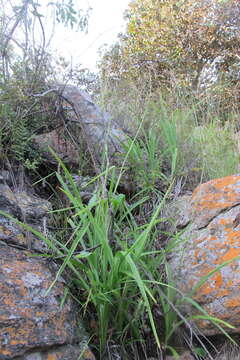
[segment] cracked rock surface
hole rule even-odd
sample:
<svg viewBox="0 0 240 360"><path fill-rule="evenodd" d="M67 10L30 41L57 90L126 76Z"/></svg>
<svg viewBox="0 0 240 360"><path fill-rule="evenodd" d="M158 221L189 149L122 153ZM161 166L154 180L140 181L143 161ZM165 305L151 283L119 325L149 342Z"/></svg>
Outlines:
<svg viewBox="0 0 240 360"><path fill-rule="evenodd" d="M64 281L59 281L48 294L46 293L49 287L55 279L55 273L47 261L41 258L32 256L28 253L11 247L0 241L0 251L1 253L0 264L0 360L14 359L41 360L49 359L54 360L63 359L68 360L77 360L82 352L83 354L82 359L94 359L94 357L88 349L83 351L88 339L84 333L82 325L78 319L75 305L70 297L65 302L63 306L60 305L64 292Z"/></svg>
<svg viewBox="0 0 240 360"><path fill-rule="evenodd" d="M225 262L228 262L216 272L199 288L194 293L193 298L212 316L228 322L236 328L229 330L236 333L240 331L240 259L232 260L240 254L240 175L234 175L219 179L215 179L208 182L197 187L190 198L186 198L188 205L183 207L184 211L178 221L179 228L186 228L179 246L172 256L171 263L178 288L185 294L190 293L201 278L209 273ZM219 329L209 322L201 320L197 324L206 335L212 335L220 333ZM187 304L184 310L185 312L192 314L197 312Z"/></svg>
<svg viewBox="0 0 240 360"><path fill-rule="evenodd" d="M47 219L48 211L51 210L51 204L47 201L36 196L30 194L23 190L21 191L12 189L6 184L0 184L0 210L11 215L15 218L33 227L40 232L44 232L44 219ZM23 228L15 222L1 214L0 217L0 240L4 240L6 243L18 245L25 248L30 247L37 251L47 251L47 246L42 240L38 239L31 234L27 234Z"/></svg>
<svg viewBox="0 0 240 360"><path fill-rule="evenodd" d="M59 279L49 293L46 292L55 279L59 266L48 259L38 256L40 252L48 252L46 244L30 233L12 219L1 213L0 218L0 342L0 360L75 360L79 359L86 360L95 360L94 356L87 346L88 338L78 315L78 308L72 298L67 298L63 305L61 302L65 293L65 283L63 278ZM2 185L0 179L0 210L20 221L27 223L36 230L43 232L47 225L48 212L51 208L51 203L33 194L30 187L26 186L27 191L11 188L7 183L5 174L1 170L0 175L4 178Z"/></svg>
<svg viewBox="0 0 240 360"><path fill-rule="evenodd" d="M78 123L82 125L86 137L87 137L89 146L93 147L96 155L100 156L98 160L101 161L102 151L104 151L106 144L108 149L108 155L116 160L116 154L123 152L122 143L126 142L126 136L122 129L112 122L109 115L101 112L99 107L93 103L91 97L85 92L72 85L67 85L65 86L60 86L59 91L65 100L65 107L68 108L67 116L70 121Z"/></svg>

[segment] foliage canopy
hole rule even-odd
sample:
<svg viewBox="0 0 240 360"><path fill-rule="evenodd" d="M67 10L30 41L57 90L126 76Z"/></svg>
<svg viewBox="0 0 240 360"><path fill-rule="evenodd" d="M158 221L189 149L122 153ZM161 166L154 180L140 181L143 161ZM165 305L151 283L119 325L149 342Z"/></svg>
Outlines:
<svg viewBox="0 0 240 360"><path fill-rule="evenodd" d="M87 31L89 9L85 11L77 6L77 2L73 0L57 0L44 2L36 0L16 0L12 2L1 0L0 23L0 67L1 71L0 80L0 129L1 133L0 146L5 149L3 153L24 164L29 164L29 155L34 164L36 155L31 147L31 143L34 135L39 133L44 127L46 131L46 124L51 116L41 96L36 95L46 91L56 79L57 70L52 61L52 57L49 52L49 47L54 30L55 23L60 23L67 27L75 28L81 31ZM50 19L47 9L50 9ZM65 66L62 61L61 66Z"/></svg>
<svg viewBox="0 0 240 360"><path fill-rule="evenodd" d="M159 87L159 82L168 84L177 79L183 85L189 85L196 89L199 84L199 78L205 65L214 61L220 55L222 59L220 66L224 73L229 72L234 64L239 63L240 33L240 4L238 0L227 0L223 1L217 0L187 0L183 1L175 0L136 0L131 2L126 13L127 25L126 33L120 36L120 43L105 53L101 65L103 76L109 74L116 78L125 76L135 79L148 71Z"/></svg>

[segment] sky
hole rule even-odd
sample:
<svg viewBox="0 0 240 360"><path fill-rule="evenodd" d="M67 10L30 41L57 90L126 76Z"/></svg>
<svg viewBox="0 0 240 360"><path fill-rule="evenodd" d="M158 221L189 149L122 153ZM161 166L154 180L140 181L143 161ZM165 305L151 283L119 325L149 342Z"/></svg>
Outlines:
<svg viewBox="0 0 240 360"><path fill-rule="evenodd" d="M113 43L117 40L117 34L122 31L124 31L125 25L123 18L123 14L131 0L86 0L86 2L92 9L89 21L88 35L86 35L80 32L70 30L58 25L56 29L56 34L53 40L52 47L59 55L63 55L67 60L71 59L73 64L81 63L83 66L88 68L92 71L96 71L96 63L98 59L98 50L104 43L109 45Z"/></svg>

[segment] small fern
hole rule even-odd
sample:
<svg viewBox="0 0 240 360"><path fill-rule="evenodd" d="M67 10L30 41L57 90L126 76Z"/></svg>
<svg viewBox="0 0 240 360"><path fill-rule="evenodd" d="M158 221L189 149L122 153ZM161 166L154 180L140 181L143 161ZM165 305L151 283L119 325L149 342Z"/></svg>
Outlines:
<svg viewBox="0 0 240 360"><path fill-rule="evenodd" d="M30 136L28 128L27 120L24 118L20 118L15 122L13 123L12 134L11 141L12 139L11 151L13 156L17 161L22 162L25 160L25 156L27 149L29 138Z"/></svg>

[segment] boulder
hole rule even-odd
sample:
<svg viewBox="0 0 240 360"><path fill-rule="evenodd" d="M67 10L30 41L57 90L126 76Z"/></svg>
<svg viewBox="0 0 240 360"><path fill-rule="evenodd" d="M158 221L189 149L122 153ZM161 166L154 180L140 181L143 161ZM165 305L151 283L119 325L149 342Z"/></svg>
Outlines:
<svg viewBox="0 0 240 360"><path fill-rule="evenodd" d="M46 244L7 216L0 214L0 251L1 255L0 262L0 360L14 359L19 360L75 360L80 359L89 360L95 360L94 356L87 346L88 339L78 315L78 308L70 297L62 305L60 301L64 298L65 290L65 281L61 278L47 295L46 291L55 279L58 268L56 264L40 256L35 252L44 252L48 251ZM20 221L27 224L41 232L47 233L47 227L48 213L52 205L47 201L36 196L29 185L24 185L24 190L13 186L10 174L6 171L0 171L0 210ZM26 249L32 250L27 252Z"/></svg>
<svg viewBox="0 0 240 360"><path fill-rule="evenodd" d="M98 106L92 101L90 95L73 85L56 85L56 87L45 92L47 95L50 91L55 93L61 105L58 106L57 115L57 121L51 123L51 131L39 134L34 137L34 143L37 150L40 154L43 162L58 163L49 150L49 146L53 149L60 159L62 159L67 166L78 171L81 166L80 162L84 157L87 151L89 161L90 158L95 171L101 172L100 168L102 163L107 159L110 165L114 165L118 168L121 168L126 152L126 146L128 146L128 137L125 130L114 121L108 113L102 112ZM121 178L121 185L128 193L131 186L133 188L130 171L126 172L126 168L130 165L125 160L125 169L124 174Z"/></svg>
<svg viewBox="0 0 240 360"><path fill-rule="evenodd" d="M71 141L66 130L62 125L56 129L44 134L37 135L34 139L34 143L39 151L40 151L41 157L43 161L55 164L58 163L56 159L49 150L49 147L55 152L58 157L66 163L71 166L79 167L80 161L80 156L78 147Z"/></svg>
<svg viewBox="0 0 240 360"><path fill-rule="evenodd" d="M234 175L219 179L215 179L208 182L197 187L190 198L186 197L186 204L182 208L182 212L178 219L177 226L182 229L185 228L185 232L182 236L182 240L174 250L170 262L178 288L185 294L189 294L199 280L224 262L231 261L216 272L192 295L194 300L198 302L210 315L228 322L236 328L227 331L238 333L240 330L240 293L239 289L240 279L240 259L233 259L240 255L240 175ZM198 325L204 334L209 335L220 334L220 330L211 323L207 321L198 321ZM186 304L185 311L190 314L197 312L191 306Z"/></svg>
<svg viewBox="0 0 240 360"><path fill-rule="evenodd" d="M108 114L101 112L100 108L95 104L87 93L72 85L65 85L60 87L59 85L58 92L64 100L63 107L65 111L67 120L73 123L78 123L81 127L84 137L90 151L94 152L95 159L98 163L102 161L103 152L107 153L111 160L115 160L119 152L123 152L122 143L126 142L126 135L122 129L118 127L116 123L113 122Z"/></svg>
<svg viewBox="0 0 240 360"><path fill-rule="evenodd" d="M55 161L51 153L47 150L48 145L53 148L59 157L75 165L79 165L79 150L86 151L86 147L93 157L96 163L102 163L103 159L103 154L108 155L108 159L113 163L119 164L118 155L125 152L122 146L123 143L127 144L127 138L126 133L111 117L108 113L102 112L98 106L94 103L89 94L73 85L62 85L60 84L42 94L34 95L43 97L52 92L56 94L59 102L57 109L52 108L52 114L56 119L42 129L35 137L34 141L37 148L43 154L43 159ZM47 133L46 129L51 129ZM46 104L47 109L50 106Z"/></svg>
<svg viewBox="0 0 240 360"><path fill-rule="evenodd" d="M7 184L0 184L0 210L5 212L11 215L18 220L28 224L41 232L46 232L47 215L49 210L51 210L51 204L47 201L36 196L29 191L10 188ZM29 232L25 231L24 228L17 224L12 220L0 214L0 239L8 243L19 245L22 247L29 248L39 251L46 251L47 247L45 243L39 239L35 237Z"/></svg>
<svg viewBox="0 0 240 360"><path fill-rule="evenodd" d="M46 296L46 292L54 280L56 269L48 261L36 256L32 256L23 251L11 247L0 241L0 250L1 254L0 263L0 357L1 360L15 359L22 360L35 360L54 359L77 360L82 352L82 359L94 359L93 355L87 347L87 338L79 318L78 318L75 304L70 297L61 304L64 294L65 285L62 278Z"/></svg>

